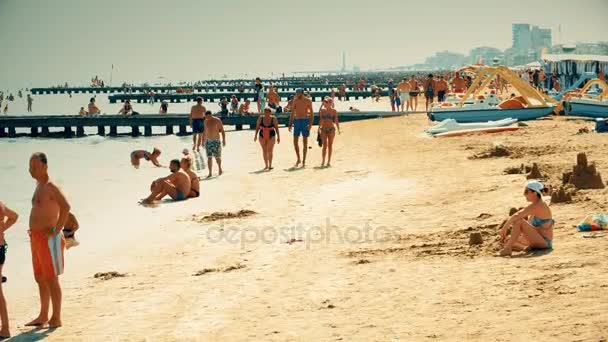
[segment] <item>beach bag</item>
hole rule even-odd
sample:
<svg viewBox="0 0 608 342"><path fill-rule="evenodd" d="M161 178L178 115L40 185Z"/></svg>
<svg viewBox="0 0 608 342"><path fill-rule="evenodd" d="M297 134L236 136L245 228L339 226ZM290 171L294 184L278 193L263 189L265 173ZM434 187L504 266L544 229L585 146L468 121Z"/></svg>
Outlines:
<svg viewBox="0 0 608 342"><path fill-rule="evenodd" d="M591 214L587 215L583 221L577 225L577 230L581 232L601 230L605 230L608 229L608 215L604 214Z"/></svg>

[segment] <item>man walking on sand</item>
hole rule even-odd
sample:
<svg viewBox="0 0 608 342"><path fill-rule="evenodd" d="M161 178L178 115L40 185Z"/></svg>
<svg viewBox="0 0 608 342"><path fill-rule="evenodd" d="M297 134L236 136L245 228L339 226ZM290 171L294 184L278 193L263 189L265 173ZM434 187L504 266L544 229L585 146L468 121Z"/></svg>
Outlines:
<svg viewBox="0 0 608 342"><path fill-rule="evenodd" d="M41 305L39 316L25 326L42 326L48 322L50 328L56 328L61 326L61 309L62 293L58 276L63 273L64 263L63 255L65 247L65 240L62 232L70 211L70 206L59 187L49 179L48 172L47 158L45 154L39 152L33 154L30 159L29 173L38 183L32 199L32 208L29 223L29 232L31 245L32 259L35 279L38 285ZM50 303L52 303L53 312L50 321L48 317Z"/></svg>
<svg viewBox="0 0 608 342"><path fill-rule="evenodd" d="M301 162L303 167L305 167L308 145L308 139L314 118L314 113L311 100L303 95L304 91L302 88L296 89L296 95L292 102L288 130L292 133L292 126L294 127L293 134L294 138L293 143L297 158L295 166L297 167ZM303 144L302 159L300 158L300 154L298 142L300 135L303 137Z"/></svg>
<svg viewBox="0 0 608 342"><path fill-rule="evenodd" d="M222 169L221 156L222 146L226 145L225 133L222 122L220 119L213 116L211 111L207 111L205 114L205 118L203 136L203 141L208 161L208 166L209 172L207 178L212 176L213 157L215 157L219 171L218 175L222 175L223 171ZM220 141L220 132L221 134L221 144Z"/></svg>
<svg viewBox="0 0 608 342"><path fill-rule="evenodd" d="M203 100L202 97L197 97L196 99L197 105L192 106L190 114L190 125L193 131L193 146L192 150L200 151L200 147L202 143L203 137L203 131L204 121L206 109L202 104Z"/></svg>

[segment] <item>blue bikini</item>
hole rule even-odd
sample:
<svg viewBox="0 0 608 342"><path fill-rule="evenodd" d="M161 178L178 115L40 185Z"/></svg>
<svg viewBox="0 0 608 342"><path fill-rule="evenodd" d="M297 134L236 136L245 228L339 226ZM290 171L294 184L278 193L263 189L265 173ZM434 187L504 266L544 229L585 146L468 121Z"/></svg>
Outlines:
<svg viewBox="0 0 608 342"><path fill-rule="evenodd" d="M537 218L534 216L532 216L529 221L531 225L535 227L535 228L539 228L544 224L549 222L553 224L556 222L551 218L547 219L541 219ZM552 249L552 240L549 239L541 235L545 241L549 249Z"/></svg>

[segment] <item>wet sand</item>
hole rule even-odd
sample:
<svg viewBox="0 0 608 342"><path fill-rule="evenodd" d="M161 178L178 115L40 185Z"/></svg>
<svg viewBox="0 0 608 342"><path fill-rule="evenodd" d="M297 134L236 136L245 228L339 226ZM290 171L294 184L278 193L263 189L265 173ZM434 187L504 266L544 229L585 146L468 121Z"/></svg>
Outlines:
<svg viewBox="0 0 608 342"><path fill-rule="evenodd" d="M157 233L107 257L112 262L91 263L86 277L64 277L64 327L48 333L48 340L251 340L276 341L334 340L353 341L422 340L604 340L608 338L608 237L585 238L572 227L588 214L608 210L608 190L582 190L575 195L573 203L551 206L556 221L554 251L516 254L510 259L492 256L498 247L494 233L511 208L526 205L522 193L526 174L504 174L506 168L537 162L549 185L560 185L562 172L571 170L578 152L584 152L608 180L608 135L574 133L588 122L557 119L534 121L516 132L431 139L421 132L429 123L423 115L343 124L343 133L336 138L335 155L331 168L320 169L320 149L315 143L305 170L289 168L295 160L289 134L283 129L283 141L276 147L274 171L264 172L258 144L231 150L240 160L241 169L226 168L226 175L202 183L199 209L171 224L149 227ZM31 332L21 325L37 312L37 299L34 292L30 298L9 302L13 334L28 340L48 331ZM505 157L470 159L500 143L511 152ZM469 232L481 231L484 245L468 246ZM94 277L97 272L118 272L120 276ZM207 193L222 194L209 199Z"/></svg>

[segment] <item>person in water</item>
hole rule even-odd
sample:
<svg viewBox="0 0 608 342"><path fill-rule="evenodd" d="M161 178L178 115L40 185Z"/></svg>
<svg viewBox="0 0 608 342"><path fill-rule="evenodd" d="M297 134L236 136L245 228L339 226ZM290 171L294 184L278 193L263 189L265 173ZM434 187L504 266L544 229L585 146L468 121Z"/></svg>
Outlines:
<svg viewBox="0 0 608 342"><path fill-rule="evenodd" d="M140 159L144 159L147 161L151 161L154 165L158 167L162 167L157 158L161 155L161 151L155 147L151 153L143 150L136 150L132 152L130 156L132 165L138 170L140 163Z"/></svg>
<svg viewBox="0 0 608 342"><path fill-rule="evenodd" d="M337 111L332 106L332 101L329 97L325 97L322 108L320 109L319 116L319 128L322 145L322 162L321 167L325 166L330 167L331 165L331 160L333 149L333 144L337 127L337 129L340 134L340 130ZM327 155L327 164L325 164L326 157Z"/></svg>
<svg viewBox="0 0 608 342"><path fill-rule="evenodd" d="M70 212L64 226L63 232L66 243L66 249L80 245L75 236L76 231L79 229L79 223L74 215Z"/></svg>
<svg viewBox="0 0 608 342"><path fill-rule="evenodd" d="M17 213L7 207L0 201L0 273L0 277L2 277L2 271L6 258L6 254L8 246L5 240L4 232L14 225L19 217ZM10 334L8 314L6 302L5 298L3 294L1 282L0 283L0 318L1 324L0 335L0 339L10 338Z"/></svg>
<svg viewBox="0 0 608 342"><path fill-rule="evenodd" d="M171 173L169 176L157 179L150 185L151 194L141 202L144 204L150 204L155 200L159 200L168 195L175 201L181 201L187 199L191 191L191 180L189 175L181 169L181 165L180 160L176 159L170 161L170 166L169 166Z"/></svg>
<svg viewBox="0 0 608 342"><path fill-rule="evenodd" d="M254 135L254 142L257 141L259 133L259 140L265 164L264 170L272 170L273 153L275 142L280 143L279 127L277 118L271 114L271 108L264 108L264 114L259 117L257 121L255 134Z"/></svg>
<svg viewBox="0 0 608 342"><path fill-rule="evenodd" d="M191 187L189 195L188 193L188 198L196 198L200 196L200 183L198 175L192 170L192 162L191 158L187 157L183 157L180 162L180 166L183 171L189 175L191 182Z"/></svg>
<svg viewBox="0 0 608 342"><path fill-rule="evenodd" d="M501 228L500 233L501 242L504 242L504 247L499 253L500 256L510 256L513 250L540 249L551 249L553 246L553 232L554 222L550 208L542 199L543 184L537 181L531 181L526 184L524 191L524 195L527 201L532 203L525 208L513 214ZM510 226L511 230L510 236L507 236L507 232Z"/></svg>

